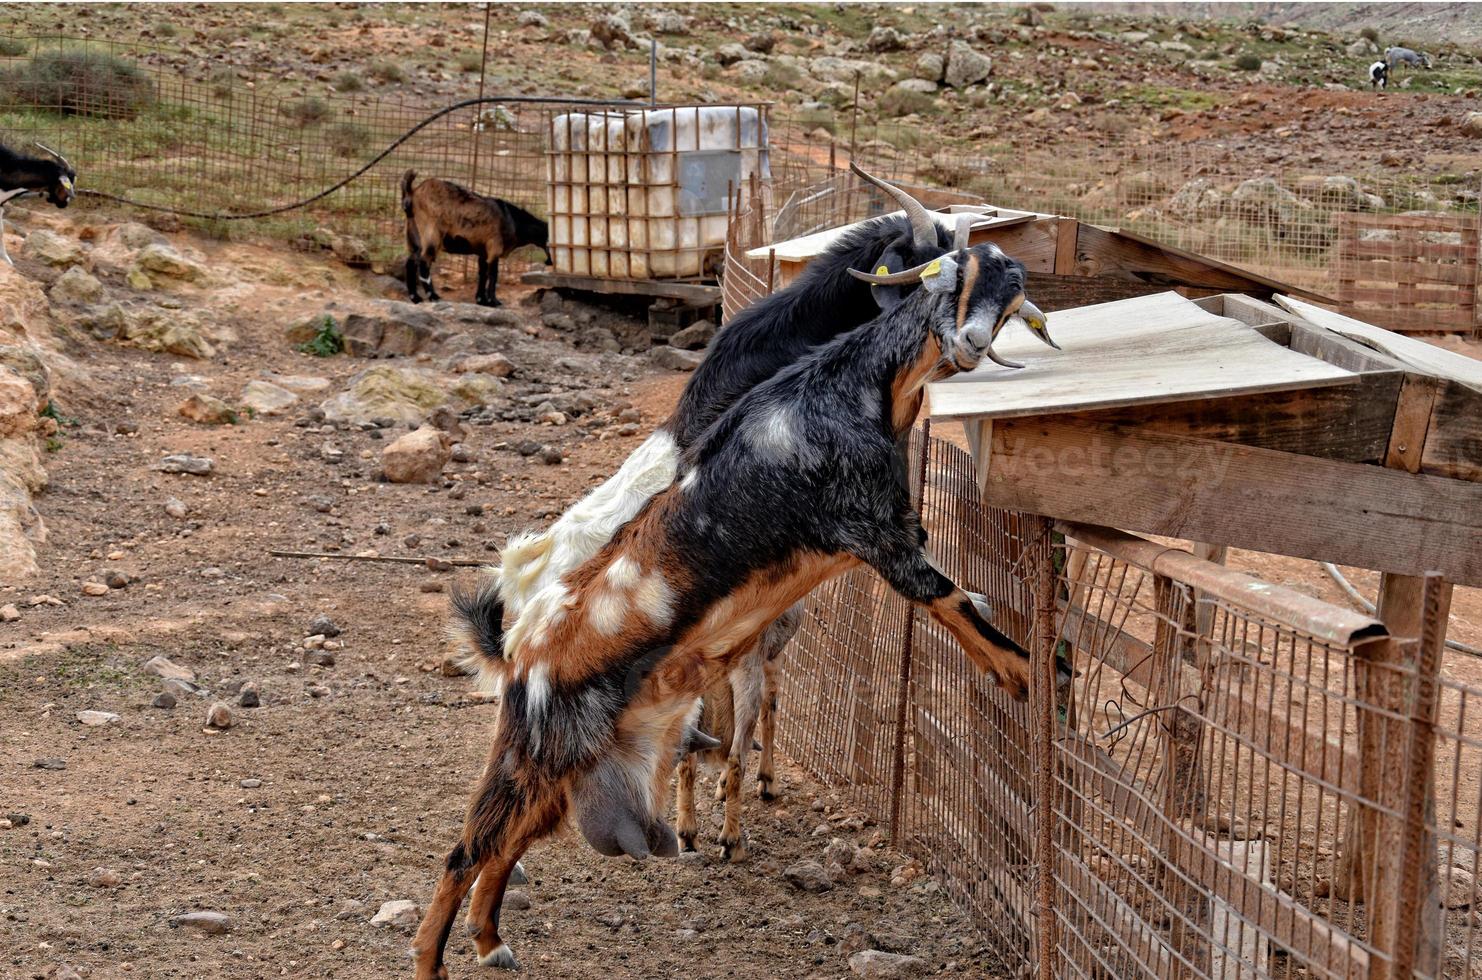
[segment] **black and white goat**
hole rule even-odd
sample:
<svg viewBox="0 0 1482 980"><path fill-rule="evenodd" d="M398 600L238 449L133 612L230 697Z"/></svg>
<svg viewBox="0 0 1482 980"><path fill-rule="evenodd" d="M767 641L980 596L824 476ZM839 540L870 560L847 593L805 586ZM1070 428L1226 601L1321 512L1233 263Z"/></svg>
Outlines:
<svg viewBox="0 0 1482 980"><path fill-rule="evenodd" d="M984 601L963 591L937 569L925 550L926 535L910 499L898 446L919 412L925 385L991 358L993 336L1025 309L1024 268L990 243L954 252L890 275L849 274L884 288L923 286L866 324L829 340L740 395L679 457L677 481L662 489L596 553L535 595L507 633L502 602L494 588L457 598L456 611L485 668L500 675L503 697L493 745L471 801L460 842L453 848L415 940L417 980L443 980L443 949L462 901L477 879L467 918L481 965L514 968L516 959L498 934L499 911L508 877L528 845L555 832L573 807L602 808L620 813L653 812L693 723L696 698L733 668L769 626L819 583L864 564L950 632L978 668L1020 699L1029 691L1028 653L988 622ZM619 826L616 833L641 837L632 849L674 854L673 832L657 818L647 827Z"/></svg>
<svg viewBox="0 0 1482 980"><path fill-rule="evenodd" d="M1381 60L1371 64L1368 71L1371 89L1387 89L1387 83L1389 75L1389 67L1387 63Z"/></svg>
<svg viewBox="0 0 1482 980"><path fill-rule="evenodd" d="M8 264L12 264L4 245L4 207L12 201L30 194L44 194L49 202L59 208L66 208L75 194L76 173L67 160L55 151L37 143L38 147L48 154L47 159L25 156L0 145L0 258Z"/></svg>
<svg viewBox="0 0 1482 980"><path fill-rule="evenodd" d="M507 613L518 624L532 600L591 557L656 494L673 484L681 454L742 395L816 349L901 301L915 283L866 284L853 277L851 270L904 270L965 244L965 217L950 232L907 193L855 168L857 175L879 187L900 204L904 214L870 221L846 233L787 287L741 311L721 331L686 386L672 415L636 450L610 479L569 509L547 531L513 537L501 555L501 568L492 572ZM756 663L746 663L712 695L742 709L727 727L726 766L721 783L726 805L720 844L727 859L740 857L740 783L757 720L761 720L762 751L758 782L763 798L769 798L773 787L773 689L755 690L754 679L762 672ZM598 852L643 857L648 852L627 847L647 839L632 828L650 826L654 813L623 815L578 806L578 825ZM694 847L693 772L690 766L688 784L680 781L681 833L686 847ZM795 616L768 633L763 645L773 656L791 638ZM1042 313L1028 305L1023 319L1049 343ZM761 649L752 652L770 672L771 661Z"/></svg>

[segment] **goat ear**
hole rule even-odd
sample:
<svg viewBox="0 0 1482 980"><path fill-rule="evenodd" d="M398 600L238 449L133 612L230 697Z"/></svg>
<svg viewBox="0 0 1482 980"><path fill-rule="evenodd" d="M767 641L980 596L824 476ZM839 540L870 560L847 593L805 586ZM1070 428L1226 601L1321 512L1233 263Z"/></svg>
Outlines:
<svg viewBox="0 0 1482 980"><path fill-rule="evenodd" d="M920 280L925 291L935 294L948 293L956 290L959 277L959 267L957 261L951 253L941 256L929 263L922 273Z"/></svg>

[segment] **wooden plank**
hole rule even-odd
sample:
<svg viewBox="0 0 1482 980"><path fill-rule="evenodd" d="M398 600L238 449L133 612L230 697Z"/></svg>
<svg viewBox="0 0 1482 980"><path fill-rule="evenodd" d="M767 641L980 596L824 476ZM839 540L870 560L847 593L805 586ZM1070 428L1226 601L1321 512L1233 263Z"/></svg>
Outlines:
<svg viewBox="0 0 1482 980"><path fill-rule="evenodd" d="M1340 260L1329 270L1335 278L1387 282L1418 281L1432 283L1476 286L1477 272L1475 265L1451 264L1428 261L1420 261L1410 258L1405 260L1395 259L1366 261Z"/></svg>
<svg viewBox="0 0 1482 980"><path fill-rule="evenodd" d="M904 211L895 211L887 215L880 215L752 249L746 253L747 258L764 259L769 251L775 250L778 261L789 262L805 262L821 254L847 233L871 221L878 221L882 217L904 217ZM970 241L974 243L985 239L988 232L1051 217L1033 212L995 207L993 216L985 216L973 229ZM935 222L949 233L955 231L957 215L933 211L928 211Z"/></svg>
<svg viewBox="0 0 1482 980"><path fill-rule="evenodd" d="M1464 355L1445 350L1421 340L1407 337L1357 319L1286 296L1278 296L1275 301L1308 323L1360 343L1396 360L1427 373L1464 382L1482 388L1482 362Z"/></svg>
<svg viewBox="0 0 1482 980"><path fill-rule="evenodd" d="M1256 550L1413 574L1435 569L1457 584L1482 584L1482 485L1164 433L1132 431L1059 417L996 420L985 503L996 507Z"/></svg>
<svg viewBox="0 0 1482 980"><path fill-rule="evenodd" d="M721 302L721 288L715 285L659 280L642 280L605 278L539 271L530 271L521 276L523 282L546 288L562 288L609 294L649 296L682 299L696 305L713 305Z"/></svg>
<svg viewBox="0 0 1482 980"><path fill-rule="evenodd" d="M1066 275L1074 273L1077 260L1079 221L1068 218L1061 218L1057 224L1057 233L1056 248L1053 271L1057 274Z"/></svg>
<svg viewBox="0 0 1482 980"><path fill-rule="evenodd" d="M1320 302L1332 302L1320 294L1288 283L1284 283L1232 265L1150 239L1130 231L1080 224L1078 252L1083 261L1094 261L1100 264L1099 274L1129 274L1147 281L1250 293L1265 297L1278 293L1294 294Z"/></svg>
<svg viewBox="0 0 1482 980"><path fill-rule="evenodd" d="M1352 382L1353 373L1278 346L1238 321L1212 315L1185 299L1170 292L1048 313L1049 329L1063 350L1052 352L1026 331L1005 331L994 345L1000 356L1026 364L1024 369L1005 368L986 360L976 369L927 386L928 409L933 418L1008 417L1256 393Z"/></svg>
<svg viewBox="0 0 1482 980"><path fill-rule="evenodd" d="M1421 471L1482 484L1482 390L1455 382L1442 381L1436 392L1421 460Z"/></svg>
<svg viewBox="0 0 1482 980"><path fill-rule="evenodd" d="M1355 212L1340 212L1337 216L1340 227L1388 230L1393 229L1404 229L1460 233L1465 234L1475 229L1476 219L1472 218L1432 215L1408 215L1366 214Z"/></svg>
<svg viewBox="0 0 1482 980"><path fill-rule="evenodd" d="M1381 288L1367 287L1355 287L1342 290L1339 296L1340 303L1347 305L1370 303L1399 307L1408 309L1424 303L1454 306L1463 305L1470 307L1471 303L1464 298L1465 290L1458 287L1441 284L1434 285L1423 282L1413 281L1407 283L1404 291L1396 287ZM1439 309L1433 312L1444 314L1446 310ZM1423 314L1431 311L1421 310Z"/></svg>
<svg viewBox="0 0 1482 980"><path fill-rule="evenodd" d="M1339 253L1339 262L1359 258L1390 259L1409 257L1413 252L1413 245L1397 240L1371 240L1341 242ZM1443 261L1470 262L1476 259L1478 250L1476 244L1425 243L1425 256L1432 261ZM1286 293L1290 290L1279 290Z"/></svg>
<svg viewBox="0 0 1482 980"><path fill-rule="evenodd" d="M1066 416L1103 424L1138 426L1153 430L1351 462L1379 462L1384 457L1402 374L1396 371L1376 371L1358 375L1353 383L1290 391L1108 409Z"/></svg>

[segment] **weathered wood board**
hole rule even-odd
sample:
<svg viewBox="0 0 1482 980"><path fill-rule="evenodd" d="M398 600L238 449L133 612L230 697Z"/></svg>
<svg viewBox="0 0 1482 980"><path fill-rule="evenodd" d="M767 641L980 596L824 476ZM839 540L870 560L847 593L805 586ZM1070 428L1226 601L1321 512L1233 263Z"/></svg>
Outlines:
<svg viewBox="0 0 1482 980"><path fill-rule="evenodd" d="M1438 347L1423 340L1405 336L1342 314L1322 308L1289 296L1281 295L1274 298L1277 303L1295 315L1313 325L1351 339L1427 374L1459 381L1482 388L1482 361Z"/></svg>
<svg viewBox="0 0 1482 980"><path fill-rule="evenodd" d="M1048 314L1050 332L1064 350L1056 353L1023 331L1005 331L995 343L995 350L1005 358L1026 364L1023 369L1007 369L986 360L974 371L928 386L928 409L933 418L1002 418L1201 399L1352 383L1357 379L1353 372L1289 350L1269 340L1237 320L1213 314L1175 293L1167 292Z"/></svg>
<svg viewBox="0 0 1482 980"><path fill-rule="evenodd" d="M1049 416L1030 419L999 419L992 424L984 500L989 505L1064 519L1412 575L1436 570L1458 585L1482 585L1482 485L1362 464L1346 463L1168 433Z"/></svg>
<svg viewBox="0 0 1482 980"><path fill-rule="evenodd" d="M869 221L876 221L878 217L827 229L808 235L752 249L745 254L752 259L766 259L771 252L779 262L807 262L826 250L845 234ZM993 214L984 214L973 227L973 242L981 239L982 233L992 229L1030 222L1040 218L1051 217L1032 212L993 207L987 207ZM965 210L948 213L937 211L929 212L941 227L949 232L955 231L958 213L974 213ZM895 211L886 216L903 217L904 211Z"/></svg>

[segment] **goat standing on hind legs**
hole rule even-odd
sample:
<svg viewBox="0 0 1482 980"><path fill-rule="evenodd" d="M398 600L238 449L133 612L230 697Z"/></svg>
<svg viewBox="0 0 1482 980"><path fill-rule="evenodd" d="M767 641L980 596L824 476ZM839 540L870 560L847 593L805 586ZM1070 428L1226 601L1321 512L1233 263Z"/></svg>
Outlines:
<svg viewBox="0 0 1482 980"><path fill-rule="evenodd" d="M462 901L478 879L467 920L481 964L514 968L516 958L498 934L499 908L509 873L529 845L555 831L573 806L615 814L655 813L693 719L696 698L734 667L774 621L815 586L863 563L872 567L900 594L927 610L964 648L972 663L1020 699L1028 695L1029 654L987 621L983 602L959 588L933 565L925 549L926 535L910 498L897 445L917 417L926 383L977 366L999 329L1025 308L1023 267L991 245L980 245L889 276L856 275L878 285L925 285L890 311L819 348L742 395L680 458L680 480L658 493L591 558L539 591L505 636L502 600L494 589L457 599L457 612L486 669L500 675L503 697L493 745L469 807L461 841L452 849L415 941L417 980L444 978L443 950ZM645 828L624 823L613 831L622 838L642 833L655 853L674 853L673 832L658 821Z"/></svg>
<svg viewBox="0 0 1482 980"><path fill-rule="evenodd" d="M496 296L499 260L524 245L540 247L550 263L547 223L508 201L474 193L454 183L433 177L414 187L416 172L410 169L403 175L401 201L405 215L408 252L405 269L405 281L411 302L420 302L419 282L432 302L440 299L432 282L432 269L440 251L478 257L478 277L475 302L481 305L501 306Z"/></svg>

